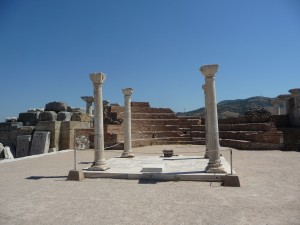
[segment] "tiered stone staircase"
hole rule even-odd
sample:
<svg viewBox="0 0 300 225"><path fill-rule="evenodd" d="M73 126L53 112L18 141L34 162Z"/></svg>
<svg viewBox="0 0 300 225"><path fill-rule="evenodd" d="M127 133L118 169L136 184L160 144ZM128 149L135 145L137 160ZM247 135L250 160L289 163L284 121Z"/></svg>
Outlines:
<svg viewBox="0 0 300 225"><path fill-rule="evenodd" d="M193 139L192 134L192 126L200 124L200 118L192 117L177 117L175 113L169 108L151 108L148 102L131 102L132 132L132 147L137 147L150 145L171 144L200 144L199 141ZM119 124L107 124L105 134L116 134L116 139L110 141L106 139L111 145L114 142L123 142L124 138L124 130L123 123ZM111 114L115 115L117 120L124 120L124 107L118 106L111 106L110 111Z"/></svg>
<svg viewBox="0 0 300 225"><path fill-rule="evenodd" d="M272 123L250 123L222 124L222 120L219 120L219 129L220 145L226 147L230 147L238 149L251 150L256 150L263 149L268 150L277 149L281 149L283 145L283 136L282 132L277 130ZM205 144L205 125L200 125L194 127L193 137L201 142L201 144Z"/></svg>

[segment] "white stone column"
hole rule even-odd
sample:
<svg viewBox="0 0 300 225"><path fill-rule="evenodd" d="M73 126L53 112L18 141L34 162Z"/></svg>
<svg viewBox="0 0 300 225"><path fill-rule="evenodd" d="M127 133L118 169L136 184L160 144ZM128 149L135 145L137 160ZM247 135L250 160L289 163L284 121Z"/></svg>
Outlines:
<svg viewBox="0 0 300 225"><path fill-rule="evenodd" d="M209 135L207 135L207 115L206 100L206 94L205 83L204 85L203 83L202 88L204 92L205 100L205 142L206 148L204 158L209 158L208 142L208 139Z"/></svg>
<svg viewBox="0 0 300 225"><path fill-rule="evenodd" d="M94 97L92 96L83 96L81 97L86 103L86 113L90 115L91 116L93 115L92 106L93 101L94 103Z"/></svg>
<svg viewBox="0 0 300 225"><path fill-rule="evenodd" d="M124 151L121 157L124 158L130 158L134 157L131 146L131 96L133 92L133 89L131 88L126 88L122 90L122 91L124 95L125 112L124 119Z"/></svg>
<svg viewBox="0 0 300 225"><path fill-rule="evenodd" d="M226 173L222 166L220 158L220 154L219 149L220 151L219 138L218 122L217 107L216 101L215 80L215 74L219 68L217 64L212 65L205 65L200 68L201 73L205 76L206 103L207 117L206 119L208 140L207 147L209 150L209 161L207 166L205 170L208 173Z"/></svg>
<svg viewBox="0 0 300 225"><path fill-rule="evenodd" d="M103 112L102 91L102 85L106 77L106 75L102 73L94 73L90 74L90 76L91 81L92 79L94 90L94 161L93 165L87 170L103 171L108 169L109 168L106 163L105 161L104 150L104 142L103 121Z"/></svg>

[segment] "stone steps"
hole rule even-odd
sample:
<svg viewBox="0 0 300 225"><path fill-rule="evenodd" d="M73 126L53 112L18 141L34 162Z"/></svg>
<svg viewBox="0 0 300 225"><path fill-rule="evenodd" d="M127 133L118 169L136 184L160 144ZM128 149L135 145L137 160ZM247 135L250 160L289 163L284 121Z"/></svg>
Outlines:
<svg viewBox="0 0 300 225"><path fill-rule="evenodd" d="M220 139L220 145L224 147L230 147L242 150L277 150L282 148L282 144L263 143L247 141L245 140L227 139Z"/></svg>

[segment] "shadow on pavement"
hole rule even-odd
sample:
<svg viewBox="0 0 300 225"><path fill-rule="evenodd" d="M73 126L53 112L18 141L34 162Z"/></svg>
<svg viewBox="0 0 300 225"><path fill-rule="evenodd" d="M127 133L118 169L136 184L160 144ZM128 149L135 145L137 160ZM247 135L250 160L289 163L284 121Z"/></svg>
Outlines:
<svg viewBox="0 0 300 225"><path fill-rule="evenodd" d="M67 176L31 176L24 179L34 180L47 179L51 178L49 179L58 178L63 178L67 179Z"/></svg>

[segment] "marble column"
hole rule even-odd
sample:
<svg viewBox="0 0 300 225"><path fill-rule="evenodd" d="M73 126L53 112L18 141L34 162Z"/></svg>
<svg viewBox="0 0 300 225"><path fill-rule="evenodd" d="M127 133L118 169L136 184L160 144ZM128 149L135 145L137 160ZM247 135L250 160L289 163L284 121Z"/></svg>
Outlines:
<svg viewBox="0 0 300 225"><path fill-rule="evenodd" d="M105 161L104 150L104 142L103 121L103 111L102 90L102 85L106 77L106 75L102 73L94 73L90 74L90 76L91 81L92 79L94 90L94 162L90 168L87 170L103 171L108 169L109 168L106 163Z"/></svg>
<svg viewBox="0 0 300 225"><path fill-rule="evenodd" d="M209 158L209 151L207 147L208 147L208 137L209 135L207 133L207 116L206 101L206 94L205 83L204 85L203 83L202 88L204 92L205 100L205 142L206 148L204 158Z"/></svg>
<svg viewBox="0 0 300 225"><path fill-rule="evenodd" d="M130 158L134 157L131 146L131 96L133 92L133 89L131 88L126 88L122 90L122 91L124 95L125 112L124 119L124 151L121 157L124 158Z"/></svg>
<svg viewBox="0 0 300 225"><path fill-rule="evenodd" d="M219 149L220 151L219 138L218 122L217 107L216 101L215 80L215 74L218 69L218 64L213 64L211 65L205 65L200 68L201 73L205 76L206 103L206 107L207 119L206 117L208 141L207 146L209 150L209 161L207 166L205 169L205 173L226 173L221 163Z"/></svg>
<svg viewBox="0 0 300 225"><path fill-rule="evenodd" d="M91 116L93 115L92 104L94 101L94 97L92 96L84 96L80 97L86 102L86 113L90 115Z"/></svg>

